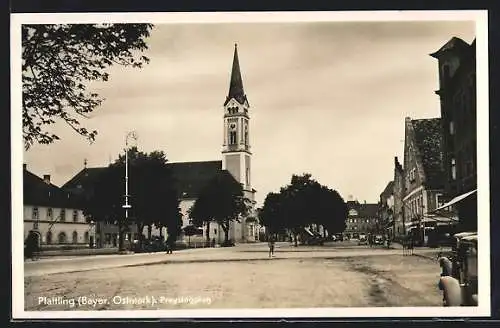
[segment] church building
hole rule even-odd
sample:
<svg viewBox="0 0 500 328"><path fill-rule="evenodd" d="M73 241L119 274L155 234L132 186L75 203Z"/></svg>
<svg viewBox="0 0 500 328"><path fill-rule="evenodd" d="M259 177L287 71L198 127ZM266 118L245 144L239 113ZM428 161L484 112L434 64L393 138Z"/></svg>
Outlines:
<svg viewBox="0 0 500 328"><path fill-rule="evenodd" d="M252 242L258 240L259 228L255 213L255 196L256 190L252 188L251 177L251 162L252 154L250 148L250 105L244 91L239 62L237 44L235 46L228 94L223 104L223 134L221 160L190 162L176 162L168 163L172 171L179 197L183 223L183 228L190 225L188 211L195 202L204 186L218 174L231 174L234 179L242 185L245 197L252 201L252 209L249 215L240 222L232 222L229 231L229 238L235 242ZM92 192L92 183L105 168L85 168L62 187L63 189L75 191L83 189L87 192ZM209 238L219 243L224 242L224 231L213 221L210 225ZM99 229L101 235L96 238L104 240L101 244L110 244L105 241L110 239L116 239L117 230L107 232L103 229ZM152 235L166 236L166 230L153 229ZM203 227L203 235L198 235L199 239L206 239L206 227ZM132 226L131 233L129 238L135 238ZM143 235L148 235L146 226Z"/></svg>

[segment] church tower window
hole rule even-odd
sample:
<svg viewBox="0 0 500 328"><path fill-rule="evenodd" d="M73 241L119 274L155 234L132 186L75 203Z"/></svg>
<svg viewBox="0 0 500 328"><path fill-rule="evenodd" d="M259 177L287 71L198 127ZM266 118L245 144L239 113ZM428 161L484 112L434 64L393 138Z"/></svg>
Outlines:
<svg viewBox="0 0 500 328"><path fill-rule="evenodd" d="M236 144L237 139L236 135L236 131L230 131L229 140L229 144L232 145Z"/></svg>

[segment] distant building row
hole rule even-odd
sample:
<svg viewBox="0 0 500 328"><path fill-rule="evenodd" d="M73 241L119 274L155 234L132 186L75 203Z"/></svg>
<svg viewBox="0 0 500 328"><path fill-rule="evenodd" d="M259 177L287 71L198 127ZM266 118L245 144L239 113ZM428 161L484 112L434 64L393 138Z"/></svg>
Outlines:
<svg viewBox="0 0 500 328"><path fill-rule="evenodd" d="M470 45L458 38L454 37L431 56L438 59L439 75L439 90L435 92L440 96L441 108L441 117L428 119L405 119L404 161L402 166L397 157L394 160L394 176L380 196L380 204L382 216L387 225L388 230L396 239L408 234L413 235L418 241L427 242L429 234L440 226L457 226L461 230L477 230L477 207L476 126L476 44L475 39Z"/></svg>

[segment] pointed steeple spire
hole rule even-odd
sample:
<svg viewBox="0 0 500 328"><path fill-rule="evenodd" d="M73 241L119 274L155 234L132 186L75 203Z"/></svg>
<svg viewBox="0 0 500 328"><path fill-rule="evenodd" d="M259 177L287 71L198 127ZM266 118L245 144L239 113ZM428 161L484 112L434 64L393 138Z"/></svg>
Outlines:
<svg viewBox="0 0 500 328"><path fill-rule="evenodd" d="M232 98L233 98L242 104L245 102L246 98L243 87L242 79L240 69L237 48L237 44L235 44L234 55L230 83L229 91L226 103Z"/></svg>

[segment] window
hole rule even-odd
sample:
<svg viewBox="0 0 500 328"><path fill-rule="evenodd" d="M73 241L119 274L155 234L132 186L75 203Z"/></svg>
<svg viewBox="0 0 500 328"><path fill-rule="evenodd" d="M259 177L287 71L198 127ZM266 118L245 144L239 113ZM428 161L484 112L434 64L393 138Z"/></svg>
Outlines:
<svg viewBox="0 0 500 328"><path fill-rule="evenodd" d="M79 211L75 210L73 212L73 222L78 222L78 212Z"/></svg>
<svg viewBox="0 0 500 328"><path fill-rule="evenodd" d="M217 234L217 229L214 229L214 234Z"/></svg>
<svg viewBox="0 0 500 328"><path fill-rule="evenodd" d="M53 210L52 208L48 208L47 211L47 218L48 220L52 220L53 216Z"/></svg>
<svg viewBox="0 0 500 328"><path fill-rule="evenodd" d="M245 123L244 137L244 141L245 145L248 145L248 123Z"/></svg>
<svg viewBox="0 0 500 328"><path fill-rule="evenodd" d="M78 243L78 233L75 231L73 231L72 237L72 241L74 244Z"/></svg>
<svg viewBox="0 0 500 328"><path fill-rule="evenodd" d="M452 180L456 180L456 161L453 157L451 160L451 178Z"/></svg>
<svg viewBox="0 0 500 328"><path fill-rule="evenodd" d="M444 204L443 199L443 198L442 194L437 194L436 197L436 201L437 207L439 207L443 205Z"/></svg>
<svg viewBox="0 0 500 328"><path fill-rule="evenodd" d="M455 122L451 121L449 123L449 133L450 135L454 135L455 133L455 128L454 123Z"/></svg>
<svg viewBox="0 0 500 328"><path fill-rule="evenodd" d="M65 222L66 220L66 214L65 209L61 209L60 214L60 220L61 222Z"/></svg>
<svg viewBox="0 0 500 328"><path fill-rule="evenodd" d="M236 131L230 131L229 137L230 141L229 139L229 144L233 145L237 143Z"/></svg>
<svg viewBox="0 0 500 328"><path fill-rule="evenodd" d="M65 233L66 232L60 232L58 236L58 242L59 244L63 244L67 243L67 237Z"/></svg>
<svg viewBox="0 0 500 328"><path fill-rule="evenodd" d="M246 183L248 187L250 184L250 170L248 167L246 170Z"/></svg>
<svg viewBox="0 0 500 328"><path fill-rule="evenodd" d="M50 231L48 231L46 235L46 244L52 244L52 232Z"/></svg>
<svg viewBox="0 0 500 328"><path fill-rule="evenodd" d="M32 219L34 220L38 220L39 218L39 211L38 207L34 207L32 211Z"/></svg>

